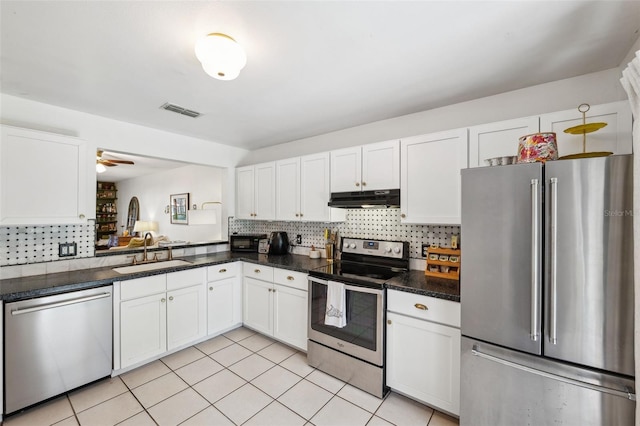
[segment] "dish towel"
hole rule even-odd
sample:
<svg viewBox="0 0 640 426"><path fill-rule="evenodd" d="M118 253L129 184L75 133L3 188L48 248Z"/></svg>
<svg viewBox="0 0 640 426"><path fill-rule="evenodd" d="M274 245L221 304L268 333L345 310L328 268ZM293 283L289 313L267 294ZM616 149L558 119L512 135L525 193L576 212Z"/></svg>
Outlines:
<svg viewBox="0 0 640 426"><path fill-rule="evenodd" d="M328 281L327 288L327 299L325 317L325 325L333 326L341 329L347 325L346 316L346 293L345 286L343 283L332 281Z"/></svg>

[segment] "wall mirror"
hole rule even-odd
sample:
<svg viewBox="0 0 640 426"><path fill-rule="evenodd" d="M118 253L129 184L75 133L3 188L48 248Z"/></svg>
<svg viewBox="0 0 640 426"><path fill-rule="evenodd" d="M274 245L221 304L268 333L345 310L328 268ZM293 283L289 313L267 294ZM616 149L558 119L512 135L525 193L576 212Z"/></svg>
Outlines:
<svg viewBox="0 0 640 426"><path fill-rule="evenodd" d="M127 217L126 228L129 234L129 235L133 235L133 229L136 221L140 219L140 208L138 199L134 196L130 200L128 208Z"/></svg>

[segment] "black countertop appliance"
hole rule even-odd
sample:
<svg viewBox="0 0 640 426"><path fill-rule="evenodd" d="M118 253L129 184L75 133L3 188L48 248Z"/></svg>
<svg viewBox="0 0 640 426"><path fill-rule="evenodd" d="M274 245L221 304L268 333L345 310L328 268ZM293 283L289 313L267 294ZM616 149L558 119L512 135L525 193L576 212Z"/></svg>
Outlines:
<svg viewBox="0 0 640 426"><path fill-rule="evenodd" d="M269 240L269 254L277 254L275 255L284 254L288 254L289 246L289 241L287 232L277 231L279 232L271 232Z"/></svg>

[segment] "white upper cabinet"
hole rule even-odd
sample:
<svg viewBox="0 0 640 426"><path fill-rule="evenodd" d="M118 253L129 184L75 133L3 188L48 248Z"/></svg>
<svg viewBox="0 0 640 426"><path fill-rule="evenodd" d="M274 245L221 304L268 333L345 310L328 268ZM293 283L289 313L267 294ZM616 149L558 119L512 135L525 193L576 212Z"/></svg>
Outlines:
<svg viewBox="0 0 640 426"><path fill-rule="evenodd" d="M583 136L567 134L563 130L583 123L582 113L576 108L570 110L555 112L542 115L522 118L474 126L469 128L469 167L486 167L485 160L497 157L517 155L519 138L526 135L539 132L556 132L559 157L583 152ZM591 106L586 115L586 123L605 122L607 126L597 131L586 135L586 152L607 151L616 154L632 154L631 115L629 105L627 101L611 103Z"/></svg>
<svg viewBox="0 0 640 426"><path fill-rule="evenodd" d="M400 187L400 140L391 140L362 146L362 190L375 190L396 189Z"/></svg>
<svg viewBox="0 0 640 426"><path fill-rule="evenodd" d="M467 167L467 128L412 137L401 140L401 223L438 224L459 224L461 212L461 189L460 170Z"/></svg>
<svg viewBox="0 0 640 426"><path fill-rule="evenodd" d="M236 183L237 187L236 196L236 218L243 219L275 220L275 209L275 181L276 169L275 162L269 162L250 166L240 167L236 169Z"/></svg>
<svg viewBox="0 0 640 426"><path fill-rule="evenodd" d="M612 103L592 106L586 114L586 123L603 122L608 125L586 136L586 152L608 151L614 154L632 154L632 117L628 101L621 101ZM559 157L583 152L583 135L574 135L565 133L564 129L583 124L582 113L575 109L540 115L540 132L556 132Z"/></svg>
<svg viewBox="0 0 640 426"><path fill-rule="evenodd" d="M280 160L276 162L276 216L277 220L284 220L293 221L300 220L300 158L292 158L290 159Z"/></svg>
<svg viewBox="0 0 640 426"><path fill-rule="evenodd" d="M539 132L539 118L534 116L474 126L469 128L469 167L486 167L485 160L496 157L511 156L517 156L519 137Z"/></svg>
<svg viewBox="0 0 640 426"><path fill-rule="evenodd" d="M1 129L0 146L0 225L39 224L71 224L86 223L87 219L95 218L95 148L94 144L77 138L2 125Z"/></svg>
<svg viewBox="0 0 640 426"><path fill-rule="evenodd" d="M253 219L254 209L254 201L255 193L254 184L255 180L254 165L236 168L236 217L240 219Z"/></svg>
<svg viewBox="0 0 640 426"><path fill-rule="evenodd" d="M361 190L361 160L362 150L360 146L331 151L331 192L338 192L357 191Z"/></svg>
<svg viewBox="0 0 640 426"><path fill-rule="evenodd" d="M399 187L400 167L400 144L399 139L371 144L331 151L331 192L346 192L366 190L395 189Z"/></svg>
<svg viewBox="0 0 640 426"><path fill-rule="evenodd" d="M331 208L327 207L330 196L330 156L328 152L301 157L300 162L301 166L300 183L300 219L306 221L331 221Z"/></svg>
<svg viewBox="0 0 640 426"><path fill-rule="evenodd" d="M330 157L329 152L276 161L276 219L292 221L322 221L326 222L344 220L338 213L328 206L330 195Z"/></svg>

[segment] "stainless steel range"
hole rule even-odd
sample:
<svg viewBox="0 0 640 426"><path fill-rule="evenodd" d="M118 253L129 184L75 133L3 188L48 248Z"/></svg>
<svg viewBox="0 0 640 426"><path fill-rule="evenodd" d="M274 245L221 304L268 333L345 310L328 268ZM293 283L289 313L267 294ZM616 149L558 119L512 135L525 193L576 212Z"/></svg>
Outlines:
<svg viewBox="0 0 640 426"><path fill-rule="evenodd" d="M384 282L391 278L407 271L409 266L409 242L384 241L350 238L342 238L342 258L324 267L312 270L309 274L308 364L380 398L386 394L384 362L386 296Z"/></svg>

